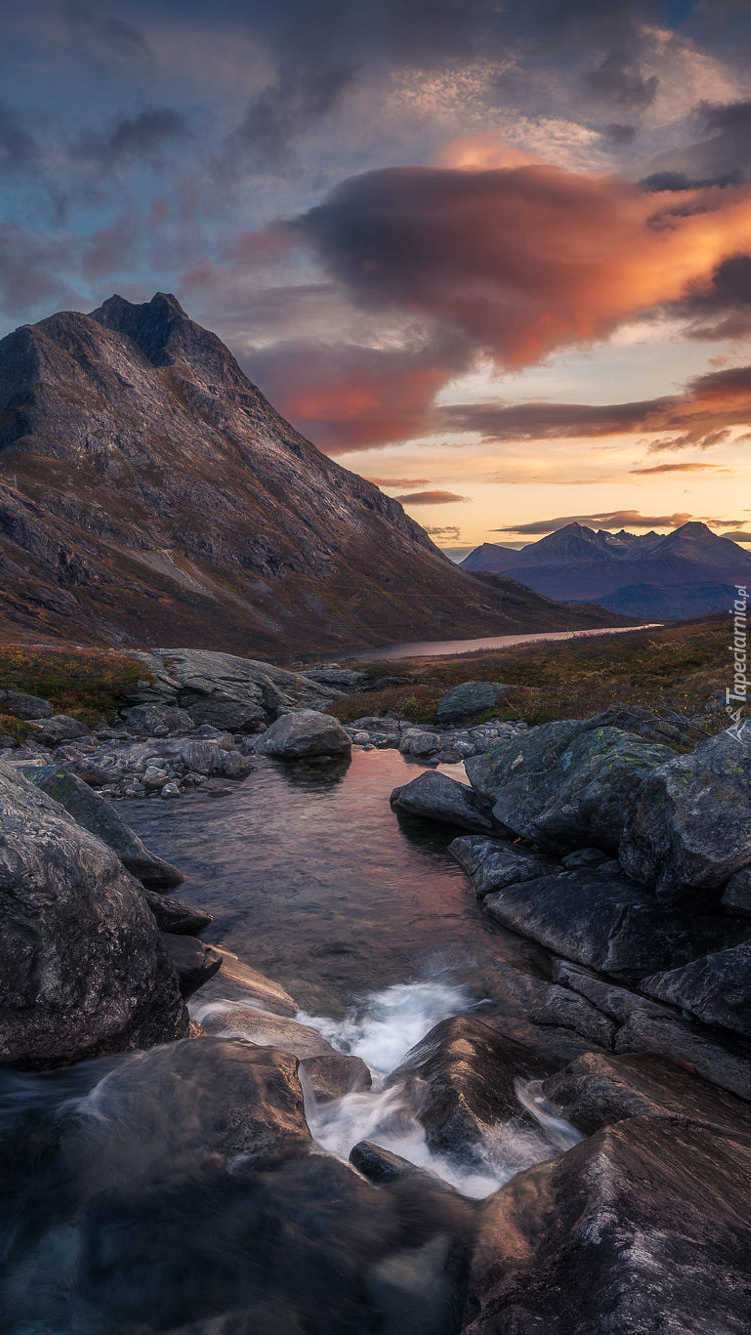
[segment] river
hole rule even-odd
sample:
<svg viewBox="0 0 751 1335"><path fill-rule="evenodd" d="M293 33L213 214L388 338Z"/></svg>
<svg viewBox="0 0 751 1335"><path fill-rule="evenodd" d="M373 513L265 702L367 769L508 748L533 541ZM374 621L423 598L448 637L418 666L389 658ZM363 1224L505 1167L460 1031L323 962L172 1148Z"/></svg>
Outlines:
<svg viewBox="0 0 751 1335"><path fill-rule="evenodd" d="M364 661L389 660L464 655L507 648L517 645L539 642L562 641L605 635L622 634L659 627L663 623L646 623L638 626L625 626L530 634L504 635L462 640L420 641L389 645L382 648L366 651L354 657Z"/></svg>

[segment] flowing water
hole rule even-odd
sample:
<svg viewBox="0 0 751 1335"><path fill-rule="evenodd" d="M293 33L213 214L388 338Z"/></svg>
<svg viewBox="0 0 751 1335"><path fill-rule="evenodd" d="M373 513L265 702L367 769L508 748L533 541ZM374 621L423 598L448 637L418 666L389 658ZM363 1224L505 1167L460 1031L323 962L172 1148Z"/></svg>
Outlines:
<svg viewBox="0 0 751 1335"><path fill-rule="evenodd" d="M534 1086L518 1085L519 1110L532 1115L492 1127L479 1143L438 1154L429 1148L406 1082L388 1080L408 1052L440 1019L481 1008L495 993L503 964L540 967L540 951L484 919L447 847L450 836L423 823L399 823L388 805L390 790L422 771L394 751L354 752L350 765L292 768L262 759L244 783L200 791L171 803L158 800L121 804L123 814L156 852L176 862L189 877L178 894L216 915L205 939L216 940L288 988L300 1007L297 1020L316 1029L336 1050L363 1058L372 1071L373 1088L320 1104L303 1073L307 1122L323 1156L277 1167L249 1187L243 1155L224 1167L203 1148L222 1122L228 1092L195 1055L200 1045L186 1041L149 1052L104 1058L42 1075L6 1073L0 1078L0 1151L17 1206L0 1221L0 1238L7 1264L2 1299L12 1335L90 1335L172 1329L196 1313L225 1310L259 1292L258 1334L314 1330L450 1331L456 1328L440 1274L446 1258L438 1234L408 1265L387 1255L373 1282L373 1324L336 1324L350 1299L343 1275L350 1261L365 1269L384 1241L369 1204L357 1227L337 1199L350 1190L341 1162L357 1142L367 1138L413 1162L468 1198L482 1198L522 1169L563 1151L578 1138L572 1127L557 1120ZM308 1272L293 1276L279 1266L279 1239L295 1221L309 1251L324 1239ZM226 1033L243 1035L232 1015L238 992L229 992L220 975L195 997L194 1012L226 1013ZM408 1209L429 1237L441 1209L422 1185ZM292 1291L313 1313L301 1327L283 1313ZM254 1238L255 1280L236 1238L238 1229ZM344 1229L332 1277L325 1279L338 1228ZM419 1305L409 1318L402 1282Z"/></svg>

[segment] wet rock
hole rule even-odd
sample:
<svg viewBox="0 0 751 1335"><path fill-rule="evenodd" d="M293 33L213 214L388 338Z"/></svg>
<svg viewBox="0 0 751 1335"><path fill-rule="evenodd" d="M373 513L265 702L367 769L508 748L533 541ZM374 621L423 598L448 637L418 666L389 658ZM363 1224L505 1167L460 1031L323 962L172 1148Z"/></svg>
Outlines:
<svg viewBox="0 0 751 1335"><path fill-rule="evenodd" d="M207 1032L226 1037L241 1038L259 1045L277 1047L299 1058L334 1056L336 1052L317 1030L294 1019L263 1010L244 1000L217 999L194 1004L191 1013Z"/></svg>
<svg viewBox="0 0 751 1335"><path fill-rule="evenodd" d="M348 1159L358 1171L371 1182L379 1186L394 1182L407 1176L411 1176L419 1171L414 1164L395 1153L370 1141L361 1141L352 1148Z"/></svg>
<svg viewBox="0 0 751 1335"><path fill-rule="evenodd" d="M485 681L467 681L454 687L444 695L437 706L436 715L438 722L444 724L458 722L494 708L508 693L508 687L500 683Z"/></svg>
<svg viewBox="0 0 751 1335"><path fill-rule="evenodd" d="M751 867L745 867L732 876L725 887L722 899L722 905L728 912L747 917L751 917Z"/></svg>
<svg viewBox="0 0 751 1335"><path fill-rule="evenodd" d="M77 776L57 766L45 766L25 769L26 777L50 797L61 804L77 822L112 848L130 872L149 889L163 889L175 887L184 880L182 873L173 865L151 853L141 840L122 819L114 806L96 793Z"/></svg>
<svg viewBox="0 0 751 1335"><path fill-rule="evenodd" d="M242 961L234 954L220 944L214 947L222 956L221 984L223 992L230 990L238 993L240 998L248 1004L278 1015L295 1016L299 1008L288 992L278 983Z"/></svg>
<svg viewBox="0 0 751 1335"><path fill-rule="evenodd" d="M177 758L187 770L206 776L213 776L229 778L243 778L252 770L252 760L235 749L228 750L217 740L204 740L190 740L181 747Z"/></svg>
<svg viewBox="0 0 751 1335"><path fill-rule="evenodd" d="M301 710L294 713L284 715L275 721L262 736L256 748L258 753L286 760L294 760L320 756L348 756L351 751L351 741L339 722L333 716L310 710Z"/></svg>
<svg viewBox="0 0 751 1335"><path fill-rule="evenodd" d="M599 867L611 860L601 850L593 848L582 848L568 854L562 858L562 864L567 870L579 867Z"/></svg>
<svg viewBox="0 0 751 1335"><path fill-rule="evenodd" d="M480 899L508 885L539 878L557 870L557 865L552 859L518 848L507 842L480 837L462 836L452 841L448 849L470 878L475 895Z"/></svg>
<svg viewBox="0 0 751 1335"><path fill-rule="evenodd" d="M725 945L732 930L726 919L693 917L658 905L650 894L626 878L601 874L598 870L576 869L510 885L485 897L484 907L499 923L533 939L558 955L600 971L620 975L641 975L680 963L686 963L707 948L708 943Z"/></svg>
<svg viewBox="0 0 751 1335"><path fill-rule="evenodd" d="M635 1012L617 1031L614 1042L614 1050L619 1053L654 1053L685 1064L710 1083L751 1101L751 1045L729 1033L706 1028L700 1024L682 1021L676 1014L673 1018L643 1010Z"/></svg>
<svg viewBox="0 0 751 1335"><path fill-rule="evenodd" d="M349 1093L370 1090L372 1083L371 1071L361 1058L337 1053L329 1053L305 1058L301 1062L301 1069L314 1095L319 1102L329 1101L340 1098Z"/></svg>
<svg viewBox="0 0 751 1335"><path fill-rule="evenodd" d="M0 765L0 1063L33 1067L54 1066L101 1052L168 1041L186 1034L188 1021L176 978L140 886L110 848L76 823L62 807L19 775Z"/></svg>
<svg viewBox="0 0 751 1335"><path fill-rule="evenodd" d="M187 935L175 935L162 931L160 935L166 953L177 973L181 992L186 999L212 978L222 966L222 957L214 948L195 938Z"/></svg>
<svg viewBox="0 0 751 1335"><path fill-rule="evenodd" d="M703 1125L644 1117L619 1122L578 1145L557 1161L522 1172L482 1207L463 1331L465 1335L573 1335L653 1335L662 1328L699 1335L741 1335L746 1326L751 1285L748 1243L751 1213L743 1179L751 1172L751 1141Z"/></svg>
<svg viewBox="0 0 751 1335"><path fill-rule="evenodd" d="M746 725L742 737L727 731L711 737L690 754L677 757L651 772L624 824L619 856L623 869L633 878L654 887L658 898L671 902L686 897L720 899L719 891L734 873L751 863L751 726Z"/></svg>
<svg viewBox="0 0 751 1335"><path fill-rule="evenodd" d="M387 735L395 739L394 744L398 743L401 731L400 721L391 716L364 716L353 721L348 727L352 729L371 733Z"/></svg>
<svg viewBox="0 0 751 1335"><path fill-rule="evenodd" d="M751 1135L751 1105L733 1095L718 1089L667 1058L648 1055L618 1055L589 1053L580 1057L564 1069L547 1078L542 1087L545 1096L560 1110L561 1114L588 1135L608 1124L631 1117L687 1118Z"/></svg>
<svg viewBox="0 0 751 1335"><path fill-rule="evenodd" d="M425 1129L427 1140L432 1149L456 1154L459 1149L471 1151L493 1126L522 1113L515 1091L515 1080L539 1079L550 1071L548 1065L524 1047L475 1017L461 1015L441 1022L409 1052L400 1067L388 1077L388 1086L404 1082L415 1091L415 1112Z"/></svg>
<svg viewBox="0 0 751 1335"><path fill-rule="evenodd" d="M726 949L708 954L684 966L642 980L640 987L651 996L689 1012L705 1024L718 1026L751 1037L751 940Z"/></svg>
<svg viewBox="0 0 751 1335"><path fill-rule="evenodd" d="M82 722L63 714L43 718L34 728L33 740L44 747L55 748L66 742L90 736L90 730Z"/></svg>
<svg viewBox="0 0 751 1335"><path fill-rule="evenodd" d="M143 704L134 706L122 712L122 719L128 731L137 735L150 736L166 736L174 734L183 734L193 731L194 721L186 710L164 704Z"/></svg>
<svg viewBox="0 0 751 1335"><path fill-rule="evenodd" d="M570 720L541 725L465 762L467 773L474 788L484 796L493 800L493 820L545 850L561 853L592 846L614 852L644 779L657 767L675 755L667 748L614 728L595 728Z"/></svg>
<svg viewBox="0 0 751 1335"><path fill-rule="evenodd" d="M473 831L488 831L493 828L488 813L488 805L467 786L440 772L433 771L423 773L409 783L393 789L390 799L392 808L399 813L422 818Z"/></svg>
<svg viewBox="0 0 751 1335"><path fill-rule="evenodd" d="M619 986L610 980L599 977L568 961L555 960L552 969L554 979L570 989L585 997L600 1011L618 1024L624 1024L637 1012L646 1012L655 1016L672 1017L673 1013L669 1008L626 988Z"/></svg>
<svg viewBox="0 0 751 1335"><path fill-rule="evenodd" d="M178 935L198 936L213 920L213 915L202 910L187 905L176 899L164 896L147 890L144 895L161 931Z"/></svg>
<svg viewBox="0 0 751 1335"><path fill-rule="evenodd" d="M39 697L10 689L1 689L0 694L0 713L5 713L27 721L36 721L50 718L53 713L53 708L50 702Z"/></svg>

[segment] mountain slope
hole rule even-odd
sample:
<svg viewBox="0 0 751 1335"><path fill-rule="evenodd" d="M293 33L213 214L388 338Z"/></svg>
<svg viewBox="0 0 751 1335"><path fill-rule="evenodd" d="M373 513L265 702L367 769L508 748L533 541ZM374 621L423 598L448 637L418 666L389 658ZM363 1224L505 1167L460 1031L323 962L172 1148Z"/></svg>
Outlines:
<svg viewBox="0 0 751 1335"><path fill-rule="evenodd" d="M596 532L575 522L518 551L483 543L462 562L462 569L475 573L497 571L552 599L601 601L604 606L634 616L653 616L672 617L697 616L728 608L727 589L737 582L751 580L751 555L737 544L714 534L704 523L687 523L667 535Z"/></svg>
<svg viewBox="0 0 751 1335"><path fill-rule="evenodd" d="M395 501L326 457L282 419L241 370L222 341L190 320L174 297L158 293L150 302L135 306L116 295L89 316L67 311L17 330L0 343L0 630L5 638L61 639L111 643L177 643L256 653L355 648L401 639L487 634L509 628L502 590L490 590L453 567ZM587 611L581 624L596 624L600 613Z"/></svg>

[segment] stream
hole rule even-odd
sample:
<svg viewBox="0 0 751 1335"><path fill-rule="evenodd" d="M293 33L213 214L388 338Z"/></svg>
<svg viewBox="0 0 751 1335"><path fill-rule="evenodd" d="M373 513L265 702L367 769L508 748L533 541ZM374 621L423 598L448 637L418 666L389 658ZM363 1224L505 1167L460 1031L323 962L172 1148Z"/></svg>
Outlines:
<svg viewBox="0 0 751 1335"><path fill-rule="evenodd" d="M388 805L390 791L422 771L395 751L354 752L348 765L292 768L261 758L246 781L223 788L217 785L171 802L155 800L119 804L123 815L153 850L178 864L188 877L178 895L216 915L205 935L285 986L301 1008L296 1019L318 1030L335 1050L362 1058L372 1070L373 1087L319 1105L302 1072L307 1122L320 1151L346 1161L352 1146L367 1138L407 1159L471 1200L486 1197L522 1169L560 1153L580 1138L571 1126L556 1119L530 1086L518 1085L519 1103L532 1117L497 1126L468 1154L460 1144L441 1155L430 1149L405 1085L388 1077L435 1024L449 1016L482 1010L497 992L497 969L505 963L536 970L542 960L537 947L493 925L478 909L463 874L446 849L451 835L421 823L400 823ZM98 1335L102 1332L163 1330L200 1300L190 1296L195 1274L219 1271L228 1294L249 1280L227 1253L226 1231L234 1209L249 1209L247 1194L236 1204L242 1182L202 1162L194 1166L204 1125L222 1118L222 1089L194 1064L195 1045L186 1040L160 1050L103 1058L41 1075L6 1072L0 1086L0 1119L7 1177L32 1164L22 1186L23 1208L0 1229L8 1265L2 1296L13 1335ZM212 1033L243 1038L242 1018L236 1021L237 991L228 994L220 974L191 1000L192 1015L220 1014ZM283 1169L285 1210L316 1213L327 1169L320 1167L317 1179L287 1181L293 1169ZM151 1218L154 1184L176 1200L157 1225ZM380 1227L375 1219L356 1243L367 1255ZM153 1253L171 1255L173 1226L176 1259L151 1271ZM260 1319L259 1335L299 1327ZM110 1302L119 1322L101 1323ZM435 1329L453 1329L447 1315L440 1314ZM402 1330L397 1318L373 1329ZM264 1271L257 1284L264 1293L272 1282ZM120 1274L119 1248L128 1258Z"/></svg>

